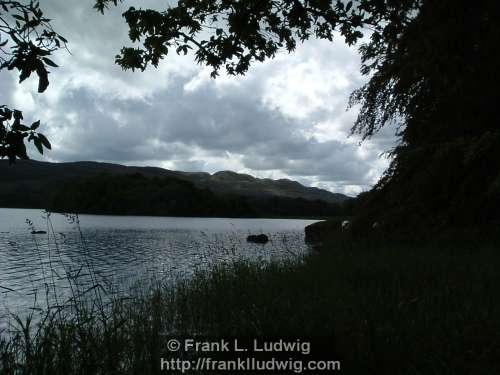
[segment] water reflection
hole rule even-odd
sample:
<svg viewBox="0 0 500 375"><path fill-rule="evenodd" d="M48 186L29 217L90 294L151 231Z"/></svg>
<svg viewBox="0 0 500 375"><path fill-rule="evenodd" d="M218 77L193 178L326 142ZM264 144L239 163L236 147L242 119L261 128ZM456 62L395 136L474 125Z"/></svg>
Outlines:
<svg viewBox="0 0 500 375"><path fill-rule="evenodd" d="M313 221L301 220L174 218L142 217L81 216L79 224L64 216L53 214L48 217L37 210L0 209L0 320L5 319L9 312L19 313L28 309L35 304L43 304L48 289L54 304L70 297L75 292L70 289L76 285L81 291L98 283L108 290L113 289L114 293L124 293L135 283L150 279L174 280L180 277L189 277L193 272L221 263L237 260L248 260L261 262L281 260L305 254L308 250L303 240L303 228ZM246 236L250 233L264 232L270 236L270 242L265 245L246 243ZM37 230L46 230L47 234L30 234L33 228ZM26 219L31 220L31 227L26 223ZM67 282L70 277L75 283Z"/></svg>

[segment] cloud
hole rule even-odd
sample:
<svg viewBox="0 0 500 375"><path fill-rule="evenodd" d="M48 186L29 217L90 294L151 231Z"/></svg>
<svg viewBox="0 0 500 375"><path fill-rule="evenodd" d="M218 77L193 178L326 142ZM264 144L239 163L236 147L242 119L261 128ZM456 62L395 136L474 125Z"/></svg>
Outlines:
<svg viewBox="0 0 500 375"><path fill-rule="evenodd" d="M114 56L122 45L128 44L126 26L120 14L123 9L116 9L101 17L86 2L57 0L46 4L49 16L53 18L55 28L70 41L71 54L60 52L53 58L62 66L51 73L51 84L44 95L37 94L35 80L17 86L14 75L1 73L0 100L25 110L27 117L42 120L43 130L53 143L53 150L44 159L55 161L96 160L124 163L131 165L155 165L173 169L214 172L218 170L230 169L262 177L295 179L303 183L351 194L367 189L376 181L388 164L378 156L394 144L394 129L387 129L360 146L359 138L347 136L356 116L356 110L346 111L348 97L351 91L364 83L359 73L359 56L355 50L344 45L340 36L335 43L313 40L300 46L293 54L281 53L272 61L254 65L245 77L228 77L223 74L216 81L209 77L210 70L195 64L191 58L171 55L157 69L149 69L143 73L124 72L114 64Z"/></svg>

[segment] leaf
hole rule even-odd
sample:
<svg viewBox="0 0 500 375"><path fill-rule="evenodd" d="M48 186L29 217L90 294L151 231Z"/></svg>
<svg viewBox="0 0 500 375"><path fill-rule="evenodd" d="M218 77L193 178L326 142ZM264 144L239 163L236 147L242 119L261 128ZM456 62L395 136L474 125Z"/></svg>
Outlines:
<svg viewBox="0 0 500 375"><path fill-rule="evenodd" d="M16 124L12 126L12 130L15 131L29 131L30 129L30 128L24 125L20 124Z"/></svg>
<svg viewBox="0 0 500 375"><path fill-rule="evenodd" d="M21 83L25 80L30 77L31 74L31 70L26 68L25 68L23 69L22 69L20 74L19 77L19 83Z"/></svg>
<svg viewBox="0 0 500 375"><path fill-rule="evenodd" d="M38 92L41 93L45 91L49 84L48 76L48 72L43 65L38 67L37 67L36 71L39 78Z"/></svg>
<svg viewBox="0 0 500 375"><path fill-rule="evenodd" d="M5 107L2 114L3 116L3 120L11 120L12 118L12 110L9 109L4 106Z"/></svg>
<svg viewBox="0 0 500 375"><path fill-rule="evenodd" d="M31 130L35 130L39 127L40 123L40 120L37 121L33 123L32 122L31 129Z"/></svg>
<svg viewBox="0 0 500 375"><path fill-rule="evenodd" d="M48 58L44 57L43 60L47 65L54 67L58 67L58 65L53 62L53 61Z"/></svg>
<svg viewBox="0 0 500 375"><path fill-rule="evenodd" d="M50 150L51 149L51 145L47 138L42 134L39 133L38 136L38 138L45 147Z"/></svg>
<svg viewBox="0 0 500 375"><path fill-rule="evenodd" d="M18 110L15 110L14 108L13 112L13 116L15 120L22 120L23 118L22 112Z"/></svg>
<svg viewBox="0 0 500 375"><path fill-rule="evenodd" d="M43 154L43 149L42 144L39 138L34 138L34 143L36 147L40 154Z"/></svg>

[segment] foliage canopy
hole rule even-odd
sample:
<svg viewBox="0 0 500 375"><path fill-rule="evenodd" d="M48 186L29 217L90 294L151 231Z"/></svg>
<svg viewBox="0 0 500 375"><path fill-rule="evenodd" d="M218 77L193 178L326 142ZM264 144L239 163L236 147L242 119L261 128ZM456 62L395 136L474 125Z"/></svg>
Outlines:
<svg viewBox="0 0 500 375"><path fill-rule="evenodd" d="M18 70L20 84L34 73L38 76L38 92L43 93L49 85L48 73L48 67L58 67L49 57L55 51L66 46L66 39L54 31L50 23L50 19L46 18L37 1L32 1L28 4L16 1L0 0L0 70ZM50 149L51 145L45 136L36 132L41 122L37 121L28 126L21 123L23 116L21 111L9 108L5 105L0 105L0 158L9 158L12 162L16 158L28 158L26 151L25 140L33 141L39 152L43 153L43 147Z"/></svg>

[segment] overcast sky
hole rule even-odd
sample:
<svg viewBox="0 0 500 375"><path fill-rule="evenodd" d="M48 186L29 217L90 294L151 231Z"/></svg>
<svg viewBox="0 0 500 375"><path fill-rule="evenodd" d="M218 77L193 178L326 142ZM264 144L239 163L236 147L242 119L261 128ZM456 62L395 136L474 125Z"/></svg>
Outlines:
<svg viewBox="0 0 500 375"><path fill-rule="evenodd" d="M120 15L125 8L137 2L130 1L102 16L92 9L92 1L70 0L52 0L41 3L56 30L68 39L71 53L59 52L53 58L61 67L51 71L49 88L42 94L38 94L36 77L20 85L15 74L2 71L0 75L0 103L23 110L26 121L42 120L41 130L52 142L53 150L41 159L34 150L30 154L33 158L54 161L98 160L131 165L149 165L178 170L214 172L220 170L232 170L261 177L294 179L302 183L352 195L367 189L376 182L389 162L379 155L394 145L393 129L388 129L360 146L359 138L347 136L357 114L356 108L346 111L349 93L366 81L359 73L360 60L356 49L347 47L340 37L334 42L311 40L300 46L293 54L281 53L272 61L254 64L245 77L227 77L223 74L215 80L209 78L210 70L195 64L192 58L170 55L157 69L151 68L144 72L124 72L114 64L114 57L123 45L128 45L126 24ZM160 2L140 1L145 5Z"/></svg>

